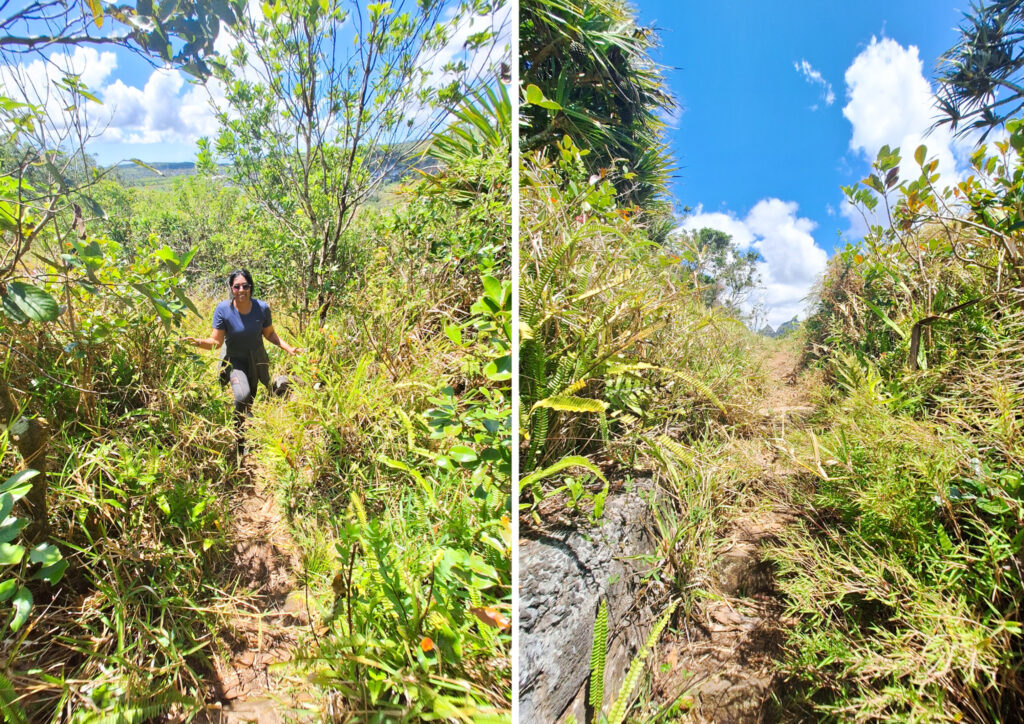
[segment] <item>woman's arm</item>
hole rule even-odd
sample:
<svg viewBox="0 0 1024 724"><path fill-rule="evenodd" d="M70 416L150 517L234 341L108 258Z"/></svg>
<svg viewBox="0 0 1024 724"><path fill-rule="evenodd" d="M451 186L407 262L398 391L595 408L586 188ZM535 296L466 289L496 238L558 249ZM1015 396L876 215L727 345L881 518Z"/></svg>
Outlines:
<svg viewBox="0 0 1024 724"><path fill-rule="evenodd" d="M274 329L273 325L269 325L263 328L263 335L268 341L282 349L290 355L294 356L298 354L301 350L286 343L281 339Z"/></svg>
<svg viewBox="0 0 1024 724"><path fill-rule="evenodd" d="M204 349L210 349L214 350L219 349L225 338L225 330L221 329L212 329L210 337L201 339L189 336L181 337L182 341L186 341L191 343L195 346Z"/></svg>

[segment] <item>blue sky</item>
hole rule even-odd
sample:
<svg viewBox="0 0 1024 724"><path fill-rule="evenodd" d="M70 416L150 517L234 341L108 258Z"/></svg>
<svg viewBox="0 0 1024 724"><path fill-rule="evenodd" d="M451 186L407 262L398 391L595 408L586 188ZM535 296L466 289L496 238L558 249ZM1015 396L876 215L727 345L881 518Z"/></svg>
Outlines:
<svg viewBox="0 0 1024 724"><path fill-rule="evenodd" d="M953 139L944 129L924 137L936 113L932 107L936 61L959 38L956 29L970 3L939 0L860 0L856 2L722 0L712 3L633 0L641 24L656 27L662 44L653 57L668 68L667 80L682 109L670 121L668 139L679 168L672 189L678 209L690 205L695 211L682 227L714 226L733 234L735 241L760 251L766 288L759 296L768 309L767 321L775 326L801 312L808 291L834 250L863 235L864 221L844 204L840 187L862 179L881 145L902 146L911 164L914 148L923 141L952 179L962 172L971 142Z"/></svg>
<svg viewBox="0 0 1024 724"><path fill-rule="evenodd" d="M103 165L138 157L146 161L190 161L195 159L197 138L216 135L218 128L211 104L223 102L223 87L213 79L205 86L196 84L191 76L181 71L156 65L126 50L109 46L58 49L45 53L45 59L28 55L9 65L0 64L0 86L45 89L66 70L79 74L82 81L102 103L83 103L90 133L86 148ZM495 29L505 28L499 43L508 43L508 6L491 18L474 18L472 24L464 22L457 27L448 45L420 63L440 74L442 66L450 60L466 59L472 68L495 61L501 52L479 54L472 60L462 46L467 36L489 25ZM44 130L53 138L66 136L72 127L62 110L69 103L52 95L47 99L40 93L32 102L45 104L50 121ZM216 49L225 53L237 42L223 31L217 39ZM450 0L444 18L452 18L457 3ZM250 5L258 14L261 2L251 0ZM113 23L109 20L101 30L105 33ZM14 98L20 97L19 91L10 91Z"/></svg>

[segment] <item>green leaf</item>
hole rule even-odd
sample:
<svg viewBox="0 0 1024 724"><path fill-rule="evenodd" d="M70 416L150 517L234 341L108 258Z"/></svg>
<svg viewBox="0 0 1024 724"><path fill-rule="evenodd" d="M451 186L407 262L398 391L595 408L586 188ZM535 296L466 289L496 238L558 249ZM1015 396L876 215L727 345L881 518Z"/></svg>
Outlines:
<svg viewBox="0 0 1024 724"><path fill-rule="evenodd" d="M919 166L923 166L926 157L927 151L926 145L921 144L923 145L919 145L915 152L914 156L915 160Z"/></svg>
<svg viewBox="0 0 1024 724"><path fill-rule="evenodd" d="M605 482L608 482L600 469L586 458L581 456L567 456L556 463L540 471L531 474L520 479L520 490L524 489L530 485L538 481L571 467L583 467Z"/></svg>
<svg viewBox="0 0 1024 724"><path fill-rule="evenodd" d="M11 631L18 631L27 620L30 611L33 603L32 593L26 587L21 585L14 597L13 602L15 615L10 625Z"/></svg>
<svg viewBox="0 0 1024 724"><path fill-rule="evenodd" d="M489 275L483 275L482 281L486 295L489 297L500 306L502 299L502 292L501 283L495 278Z"/></svg>
<svg viewBox="0 0 1024 724"><path fill-rule="evenodd" d="M59 313L59 307L56 301L45 291L35 286L19 282L11 282L6 285L6 293L3 298L3 310L17 322L22 322L27 319L38 322L45 322L54 321Z"/></svg>
<svg viewBox="0 0 1024 724"><path fill-rule="evenodd" d="M48 566L62 559L60 551L57 547L49 543L41 543L31 550L29 556L30 563L39 563Z"/></svg>
<svg viewBox="0 0 1024 724"><path fill-rule="evenodd" d="M444 325L444 334L457 345L462 346L462 334L461 327L457 325Z"/></svg>
<svg viewBox="0 0 1024 724"><path fill-rule="evenodd" d="M32 576L33 580L43 580L53 585L60 581L69 565L68 559L62 559L50 565L43 567Z"/></svg>
<svg viewBox="0 0 1024 724"><path fill-rule="evenodd" d="M14 488L38 475L39 471L32 469L25 469L8 478L0 487L0 493L10 492Z"/></svg>
<svg viewBox="0 0 1024 724"><path fill-rule="evenodd" d="M898 334L904 341L908 337L907 333L904 331L876 305L869 300L863 299L877 316Z"/></svg>
<svg viewBox="0 0 1024 724"><path fill-rule="evenodd" d="M527 104L537 105L550 110L561 110L562 106L558 103L545 97L541 89L536 84L529 84L526 89L526 98Z"/></svg>
<svg viewBox="0 0 1024 724"><path fill-rule="evenodd" d="M18 584L15 579L8 579L0 582L0 602L6 601L12 597L17 588Z"/></svg>
<svg viewBox="0 0 1024 724"><path fill-rule="evenodd" d="M511 355L505 355L490 362L483 370L484 375L489 379L495 381L503 381L511 379Z"/></svg>
<svg viewBox="0 0 1024 724"><path fill-rule="evenodd" d="M195 305L183 291L179 288L175 287L173 291L174 291L175 296L181 304L198 316L202 316L201 314Z"/></svg>
<svg viewBox="0 0 1024 724"><path fill-rule="evenodd" d="M14 565L20 562L24 556L25 548L19 545L13 545L9 543L0 543L0 565Z"/></svg>
<svg viewBox="0 0 1024 724"><path fill-rule="evenodd" d="M174 273L179 272L181 261L177 254L169 246L166 245L154 251L153 255L168 265Z"/></svg>
<svg viewBox="0 0 1024 724"><path fill-rule="evenodd" d="M449 456L457 462L462 463L470 463L478 459L478 455L473 449L466 446L454 446L449 452Z"/></svg>
<svg viewBox="0 0 1024 724"><path fill-rule="evenodd" d="M25 519L19 518L12 516L5 518L0 526L0 543L8 543L14 539L29 522Z"/></svg>

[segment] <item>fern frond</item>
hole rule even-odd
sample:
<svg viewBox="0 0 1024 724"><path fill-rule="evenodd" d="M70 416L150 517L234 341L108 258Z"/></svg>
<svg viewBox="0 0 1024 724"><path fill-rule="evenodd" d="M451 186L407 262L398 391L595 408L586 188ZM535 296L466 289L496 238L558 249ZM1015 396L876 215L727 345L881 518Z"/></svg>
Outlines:
<svg viewBox="0 0 1024 724"><path fill-rule="evenodd" d="M696 467L697 462L695 455L678 442L663 434L657 438L657 442L663 447L668 450L678 459L683 462L691 468Z"/></svg>
<svg viewBox="0 0 1024 724"><path fill-rule="evenodd" d="M608 717L608 724L622 724L629 703L634 689L644 671L644 662L661 635L679 601L674 601L653 628L643 646L631 663L629 671L617 698Z"/></svg>
<svg viewBox="0 0 1024 724"><path fill-rule="evenodd" d="M686 383L706 398L725 415L727 410L710 386L690 374L670 368L646 363L634 363L632 364L613 364L608 367L609 374L620 375L645 370L658 371L678 379Z"/></svg>
<svg viewBox="0 0 1024 724"><path fill-rule="evenodd" d="M530 438L530 445L528 451L526 469L532 469L536 463L538 456L543 449L547 440L548 424L548 408L537 408L530 416L531 421Z"/></svg>
<svg viewBox="0 0 1024 724"><path fill-rule="evenodd" d="M520 490L521 490L541 480L571 467L583 467L595 475L604 482L608 482L599 468L584 457L580 456L567 456L556 463L540 471L531 474L520 479Z"/></svg>
<svg viewBox="0 0 1024 724"><path fill-rule="evenodd" d="M553 396L534 403L533 409L542 408L547 408L558 411L577 413L604 413L609 404L600 400L570 396Z"/></svg>
<svg viewBox="0 0 1024 724"><path fill-rule="evenodd" d="M18 703L18 695L9 679L0 672L0 712L3 716L3 721L13 724L24 724L28 721L24 710Z"/></svg>
<svg viewBox="0 0 1024 724"><path fill-rule="evenodd" d="M584 378L576 381L557 391L556 395L573 395L577 392L585 388L592 378Z"/></svg>
<svg viewBox="0 0 1024 724"><path fill-rule="evenodd" d="M608 628L608 618L607 599L603 599L594 626L593 643L590 664L591 675L590 682L590 694L589 703L595 712L599 712L603 704L604 692L604 680L607 648Z"/></svg>

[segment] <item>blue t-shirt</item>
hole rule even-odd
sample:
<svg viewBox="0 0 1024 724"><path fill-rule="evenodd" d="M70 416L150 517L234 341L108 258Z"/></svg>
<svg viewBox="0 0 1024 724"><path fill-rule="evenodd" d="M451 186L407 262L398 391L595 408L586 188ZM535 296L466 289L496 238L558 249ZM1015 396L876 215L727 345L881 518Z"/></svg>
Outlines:
<svg viewBox="0 0 1024 724"><path fill-rule="evenodd" d="M213 329L225 330L226 357L248 358L251 353L264 349L262 332L264 328L271 326L271 312L268 304L262 300L252 299L252 307L249 313L242 315L233 305L231 300L222 301L217 305L213 317Z"/></svg>

